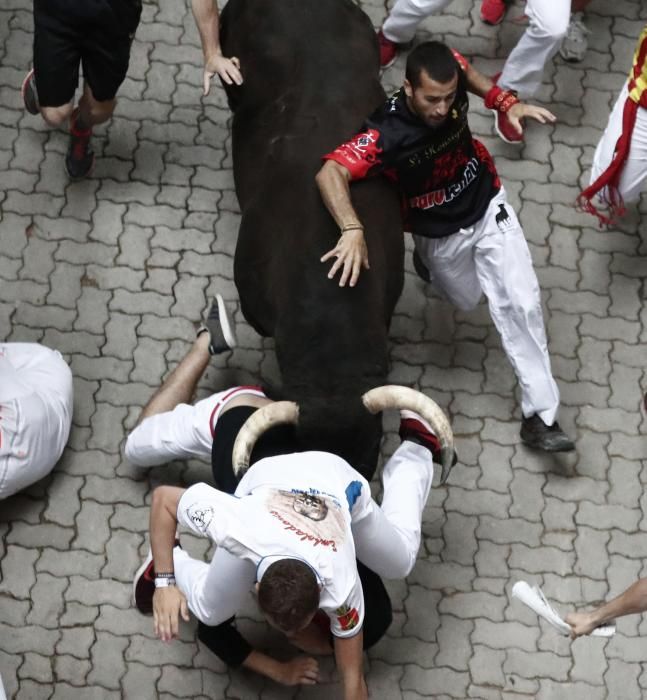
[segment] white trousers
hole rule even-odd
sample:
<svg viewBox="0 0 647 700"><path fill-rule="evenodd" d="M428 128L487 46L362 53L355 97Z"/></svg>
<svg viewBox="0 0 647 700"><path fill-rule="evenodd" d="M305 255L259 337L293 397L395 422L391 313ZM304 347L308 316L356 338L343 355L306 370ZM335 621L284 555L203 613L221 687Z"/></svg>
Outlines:
<svg viewBox="0 0 647 700"><path fill-rule="evenodd" d="M639 107L632 136L629 154L622 171L619 182L619 192L626 203L638 201L647 177L647 110ZM610 164L614 153L616 144L622 132L622 120L624 107L628 94L628 88L625 84L611 112L607 126L602 137L597 146L592 164L591 183L595 181ZM607 201L603 189L600 194L602 200Z"/></svg>
<svg viewBox="0 0 647 700"><path fill-rule="evenodd" d="M526 13L529 19L528 27L506 61L498 84L507 89L516 90L523 99L535 94L539 89L545 64L555 55L567 31L571 4L570 0L527 0ZM396 43L407 43L413 39L420 20L445 8L452 0L396 0L394 5L382 28L385 37Z"/></svg>
<svg viewBox="0 0 647 700"><path fill-rule="evenodd" d="M559 392L552 375L543 319L539 287L526 241L520 224L502 189L492 200L483 218L473 226L440 239L431 239L414 235L416 247L440 292L462 310L470 310L477 305L483 293L487 298L491 316L502 340L503 347L520 384L522 414L527 417L535 413L549 426L555 421L559 404Z"/></svg>
<svg viewBox="0 0 647 700"><path fill-rule="evenodd" d="M238 386L217 393L192 405L179 403L173 410L147 417L129 434L125 447L125 456L132 465L140 467L149 467L163 464L170 461L198 457L210 459L213 440L213 431L222 410L229 401L244 394L265 397L264 393L258 387Z"/></svg>
<svg viewBox="0 0 647 700"><path fill-rule="evenodd" d="M59 459L66 445L71 426L73 406L73 387L71 370L58 352L35 343L0 343L0 499L12 495L47 475Z"/></svg>
<svg viewBox="0 0 647 700"><path fill-rule="evenodd" d="M430 491L433 474L433 464L430 452L416 443L404 441L385 465L383 477L384 493L381 508L374 500L369 513L361 520L351 525L358 559L380 576L397 579L405 577L414 566L420 545L422 515ZM195 559L177 546L173 551L175 576L179 587L185 595L190 609L199 620L208 625L217 625L230 618L244 605L256 580L256 565L248 560L238 558L221 548L217 548L211 563Z"/></svg>

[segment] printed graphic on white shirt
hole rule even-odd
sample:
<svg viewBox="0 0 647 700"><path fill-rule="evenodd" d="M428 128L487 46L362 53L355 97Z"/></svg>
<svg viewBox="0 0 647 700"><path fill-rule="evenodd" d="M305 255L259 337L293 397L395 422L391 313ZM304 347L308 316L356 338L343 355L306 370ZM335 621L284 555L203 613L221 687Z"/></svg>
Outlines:
<svg viewBox="0 0 647 700"><path fill-rule="evenodd" d="M335 553L344 541L346 528L342 511L338 500L315 490L309 491L287 490L272 490L267 493L266 506L271 516L279 521L286 532L291 533L302 542L309 542L314 547L328 548Z"/></svg>

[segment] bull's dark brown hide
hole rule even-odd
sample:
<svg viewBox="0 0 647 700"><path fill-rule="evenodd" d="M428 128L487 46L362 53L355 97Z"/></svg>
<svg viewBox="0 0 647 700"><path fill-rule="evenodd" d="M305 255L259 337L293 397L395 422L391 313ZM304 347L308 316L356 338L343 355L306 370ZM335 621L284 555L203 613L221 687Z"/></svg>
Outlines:
<svg viewBox="0 0 647 700"><path fill-rule="evenodd" d="M222 42L224 55L239 57L245 84L227 91L234 114L232 127L234 178L242 215L233 272L246 319L261 334L274 337L283 384L280 394L301 404L301 422L310 448L316 433L320 438L316 446L341 454L369 477L374 471L381 429L378 419L369 418L358 400L363 391L386 382L388 367L387 334L391 316L403 285L403 237L397 194L382 177L352 185L353 201L366 228L371 270L362 272L356 288L341 288L327 277L328 264L318 262L322 254L332 248L340 232L323 205L314 178L321 165L321 156L354 134L367 116L385 97L379 81L376 36L367 16L349 0L230 0L222 14Z"/></svg>

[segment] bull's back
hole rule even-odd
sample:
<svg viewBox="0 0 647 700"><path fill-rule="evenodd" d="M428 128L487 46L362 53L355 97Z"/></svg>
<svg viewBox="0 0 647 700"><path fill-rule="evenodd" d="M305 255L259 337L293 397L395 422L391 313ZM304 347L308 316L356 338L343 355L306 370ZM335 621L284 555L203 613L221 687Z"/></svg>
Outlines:
<svg viewBox="0 0 647 700"><path fill-rule="evenodd" d="M344 384L352 373L369 375L368 385L385 378L387 369L386 335L391 314L401 290L403 249L399 208L393 188L380 178L353 186L353 200L365 226L372 270L363 273L356 289L340 289L335 281L329 281L319 257L333 246L340 232L323 205L314 178L322 163L321 156L356 133L366 116L385 98L379 82L379 62L374 30L365 14L349 0L230 0L223 13L223 52L239 57L246 82L228 93L234 113L232 130L235 185L243 215L235 261L235 276L245 317L261 332L276 337L278 358L285 380L287 372L312 388L313 374L326 369L336 358L335 370Z"/></svg>

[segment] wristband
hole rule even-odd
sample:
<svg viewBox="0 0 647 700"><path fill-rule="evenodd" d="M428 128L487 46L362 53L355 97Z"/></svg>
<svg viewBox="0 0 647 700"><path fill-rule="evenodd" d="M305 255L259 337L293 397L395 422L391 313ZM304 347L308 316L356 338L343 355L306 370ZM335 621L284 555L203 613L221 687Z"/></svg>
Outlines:
<svg viewBox="0 0 647 700"><path fill-rule="evenodd" d="M155 576L154 583L155 589L168 587L176 585L176 581L174 575L168 575L164 576Z"/></svg>
<svg viewBox="0 0 647 700"><path fill-rule="evenodd" d="M359 224L351 224L353 225L348 225L341 228L341 233L344 233L348 231L355 230L364 230L363 226Z"/></svg>
<svg viewBox="0 0 647 700"><path fill-rule="evenodd" d="M489 109L493 109L502 113L508 112L511 107L519 102L515 92L503 89L497 85L493 85L484 98L484 104Z"/></svg>

